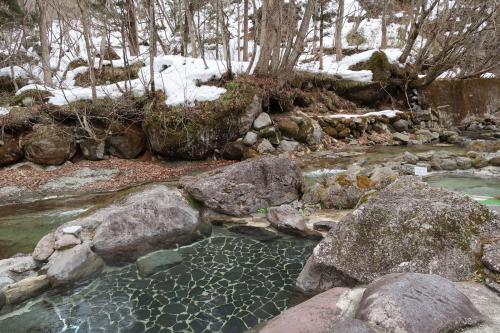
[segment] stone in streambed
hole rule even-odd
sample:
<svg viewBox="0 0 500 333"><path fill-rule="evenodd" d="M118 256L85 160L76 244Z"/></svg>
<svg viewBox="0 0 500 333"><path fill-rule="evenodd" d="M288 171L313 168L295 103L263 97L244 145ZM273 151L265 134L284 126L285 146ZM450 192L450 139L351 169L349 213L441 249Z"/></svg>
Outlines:
<svg viewBox="0 0 500 333"><path fill-rule="evenodd" d="M410 273L402 274L389 274L370 284L365 291L356 312L356 318L370 323L386 332L399 332L403 333L424 332L429 333L452 332L470 326L477 325L483 321L483 317L468 298L450 281L437 275Z"/></svg>
<svg viewBox="0 0 500 333"><path fill-rule="evenodd" d="M484 265L489 269L498 273L500 273L500 240L496 240L498 241L488 244L483 245L483 254L481 260Z"/></svg>
<svg viewBox="0 0 500 333"><path fill-rule="evenodd" d="M41 275L39 276L29 277L9 286L4 292L6 304L16 304L39 295L49 287L49 283L48 279L46 275Z"/></svg>
<svg viewBox="0 0 500 333"><path fill-rule="evenodd" d="M274 227L278 230L287 233L296 234L300 234L304 232L306 227L304 218L297 210L293 208L289 205L283 205L279 207L272 207L268 209L267 215L267 219L271 224Z"/></svg>
<svg viewBox="0 0 500 333"><path fill-rule="evenodd" d="M70 285L93 277L100 273L100 272L104 266L103 260L93 252L88 244L81 244L67 250L62 251L58 251L57 255L52 256L55 257L49 261L49 267L47 273L48 278L52 286L56 287L64 285Z"/></svg>
<svg viewBox="0 0 500 333"><path fill-rule="evenodd" d="M52 254L55 250L55 235L54 233L50 233L42 237L42 238L37 244L33 252L32 256L35 260L42 261L46 261Z"/></svg>
<svg viewBox="0 0 500 333"><path fill-rule="evenodd" d="M181 179L181 185L193 198L204 203L209 208L217 212L233 216L245 216L260 209L292 202L300 197L304 183L302 173L296 164L285 158L275 157L260 158L248 160L220 169L211 171L192 177L185 177Z"/></svg>
<svg viewBox="0 0 500 333"><path fill-rule="evenodd" d="M253 128L257 130L259 130L261 129L272 125L272 121L268 113L263 112L254 120L253 124Z"/></svg>
<svg viewBox="0 0 500 333"><path fill-rule="evenodd" d="M76 236L72 234L63 234L63 235L56 237L55 243L54 246L55 249L60 250L67 249L75 246L81 244L81 240Z"/></svg>
<svg viewBox="0 0 500 333"><path fill-rule="evenodd" d="M182 262L182 256L179 252L172 250L161 250L146 255L138 259L136 263L141 276L146 277L161 269L162 269L174 266Z"/></svg>

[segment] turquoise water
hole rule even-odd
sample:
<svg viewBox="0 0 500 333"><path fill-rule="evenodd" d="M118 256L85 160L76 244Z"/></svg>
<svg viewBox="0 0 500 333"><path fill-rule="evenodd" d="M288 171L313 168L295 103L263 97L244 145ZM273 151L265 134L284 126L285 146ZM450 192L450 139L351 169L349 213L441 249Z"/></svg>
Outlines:
<svg viewBox="0 0 500 333"><path fill-rule="evenodd" d="M432 186L445 188L450 190L464 193L476 197L480 197L491 198L500 197L500 179L492 178L484 178L464 176L438 175L427 178L426 181Z"/></svg>

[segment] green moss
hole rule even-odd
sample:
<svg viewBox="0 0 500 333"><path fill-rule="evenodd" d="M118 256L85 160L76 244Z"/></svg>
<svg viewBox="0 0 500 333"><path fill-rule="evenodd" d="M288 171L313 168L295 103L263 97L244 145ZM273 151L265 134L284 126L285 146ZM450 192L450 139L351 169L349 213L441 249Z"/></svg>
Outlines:
<svg viewBox="0 0 500 333"><path fill-rule="evenodd" d="M33 104L41 104L45 103L48 98L53 96L50 92L42 90L27 90L25 91L12 97L11 99L11 103L9 103L13 106L23 105L23 100L27 99L31 99L33 100Z"/></svg>

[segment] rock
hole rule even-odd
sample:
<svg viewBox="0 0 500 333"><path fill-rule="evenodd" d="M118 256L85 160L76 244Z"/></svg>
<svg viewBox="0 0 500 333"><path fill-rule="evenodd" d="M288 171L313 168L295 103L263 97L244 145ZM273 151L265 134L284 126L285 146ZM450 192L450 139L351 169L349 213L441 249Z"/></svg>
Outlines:
<svg viewBox="0 0 500 333"><path fill-rule="evenodd" d="M343 288L332 288L306 301L288 309L269 321L259 332L262 333L281 333L285 332L316 333L323 333L332 332L330 328L337 320L341 319L346 309L351 305L352 301L347 297L350 293L349 289Z"/></svg>
<svg viewBox="0 0 500 333"><path fill-rule="evenodd" d="M72 157L76 151L76 143L71 129L55 125L38 125L34 127L34 131L23 139L22 143L25 153L26 159L34 163L44 165L61 165Z"/></svg>
<svg viewBox="0 0 500 333"><path fill-rule="evenodd" d="M361 197L365 194L366 190L359 187L355 185L349 185L343 186L339 184L335 184L328 187L319 193L321 203L322 203L325 208L329 209L333 208L338 209L353 209L358 203Z"/></svg>
<svg viewBox="0 0 500 333"><path fill-rule="evenodd" d="M337 223L336 221L327 220L323 221L313 222L313 228L314 230L323 231L329 231L333 226L333 225Z"/></svg>
<svg viewBox="0 0 500 333"><path fill-rule="evenodd" d="M489 269L498 273L500 273L500 240L495 241L497 242L493 242L489 244L485 244L483 247L483 254L481 260L484 265Z"/></svg>
<svg viewBox="0 0 500 333"><path fill-rule="evenodd" d="M71 248L77 245L81 244L81 240L77 237L75 235L69 234L64 234L60 236L56 236L56 238L54 246L55 249L60 250Z"/></svg>
<svg viewBox="0 0 500 333"><path fill-rule="evenodd" d="M10 165L15 163L22 159L24 155L23 151L19 144L19 139L6 135L2 136L4 137L0 137L0 167Z"/></svg>
<svg viewBox="0 0 500 333"><path fill-rule="evenodd" d="M372 195L351 214L344 217L338 224L334 225L326 237L316 247L299 277L298 284L310 291L316 291L333 286L344 286L359 283L368 283L385 274L396 272L407 272L434 273L453 280L464 280L475 271L475 247L481 237L500 228L489 209L467 196L443 189L433 188L412 176L406 176L398 179L387 187Z"/></svg>
<svg viewBox="0 0 500 333"><path fill-rule="evenodd" d="M0 311L6 303L6 298L4 294L1 290L1 287L0 290Z"/></svg>
<svg viewBox="0 0 500 333"><path fill-rule="evenodd" d="M146 138L144 133L139 125L122 125L112 129L112 134L106 138L106 142L110 154L117 157L127 159L133 159L143 152L146 146Z"/></svg>
<svg viewBox="0 0 500 333"><path fill-rule="evenodd" d="M393 137L394 140L399 141L403 143L407 143L411 140L410 139L409 135L397 132L398 133L393 133L392 137Z"/></svg>
<svg viewBox="0 0 500 333"><path fill-rule="evenodd" d="M392 125L397 132L407 132L409 128L410 123L406 120L402 119L398 119L400 120L395 121Z"/></svg>
<svg viewBox="0 0 500 333"><path fill-rule="evenodd" d="M0 292L6 288L8 286L15 283L15 282L12 278L5 276L0 276Z"/></svg>
<svg viewBox="0 0 500 333"><path fill-rule="evenodd" d="M411 164L417 164L419 160L419 158L415 155L407 151L402 155L402 157L404 162Z"/></svg>
<svg viewBox="0 0 500 333"><path fill-rule="evenodd" d="M453 159L444 159L440 161L439 165L441 170L452 171L457 169L458 168L457 161Z"/></svg>
<svg viewBox="0 0 500 333"><path fill-rule="evenodd" d="M49 261L49 268L47 271L47 275L51 285L55 287L66 285L70 285L93 277L100 273L100 272L104 266L103 260L91 250L89 245L85 243L63 251L59 251L58 255Z"/></svg>
<svg viewBox="0 0 500 333"><path fill-rule="evenodd" d="M230 160L241 160L246 156L249 149L247 145L244 143L240 141L235 141L237 142L230 142L223 146L222 154L223 158Z"/></svg>
<svg viewBox="0 0 500 333"><path fill-rule="evenodd" d="M77 235L82 231L82 227L77 225L73 225L73 226L66 227L62 229L62 231L64 234L68 234Z"/></svg>
<svg viewBox="0 0 500 333"><path fill-rule="evenodd" d="M37 276L29 277L9 286L4 292L6 304L16 304L39 295L49 287L49 283L48 279L46 275Z"/></svg>
<svg viewBox="0 0 500 333"><path fill-rule="evenodd" d="M466 157L457 157L456 160L457 168L463 170L469 169L472 168L473 164L471 159Z"/></svg>
<svg viewBox="0 0 500 333"><path fill-rule="evenodd" d="M492 291L480 283L468 282L460 282L455 284L458 289L465 295L468 297L473 304L485 318L483 324L473 327L465 328L460 332L469 333L497 333L500 326L500 298Z"/></svg>
<svg viewBox="0 0 500 333"><path fill-rule="evenodd" d="M290 152L296 150L299 145L299 143L295 141L283 140L280 143L278 148L283 151L288 152Z"/></svg>
<svg viewBox="0 0 500 333"><path fill-rule="evenodd" d="M372 175L370 177L371 181L376 185L386 185L395 180L399 175L399 173L393 170L389 167L378 167L373 170L373 171Z"/></svg>
<svg viewBox="0 0 500 333"><path fill-rule="evenodd" d="M10 284L12 282L16 282L32 275L35 274L34 271L37 267L37 264L31 256L22 256L20 257L14 257L6 259L0 260L0 279L2 279L0 283L4 285Z"/></svg>
<svg viewBox="0 0 500 333"><path fill-rule="evenodd" d="M330 332L335 333L376 333L380 331L375 328L367 322L356 319L346 319L344 320L340 320L335 322L332 326Z"/></svg>
<svg viewBox="0 0 500 333"><path fill-rule="evenodd" d="M42 238L38 243L35 248L32 255L33 259L40 261L46 261L52 254L55 250L55 235L54 233L50 233L42 237Z"/></svg>
<svg viewBox="0 0 500 333"><path fill-rule="evenodd" d="M120 203L108 208L103 214L96 216L102 221L96 229L93 241L93 250L109 264L122 264L133 261L143 255L153 251L190 243L208 232L209 226L202 224L199 217L199 212L191 206L178 190L159 185L151 186L140 192L132 194Z"/></svg>
<svg viewBox="0 0 500 333"><path fill-rule="evenodd" d="M281 133L275 126L271 126L263 129L259 131L259 136L268 140L271 144L275 145L279 144L282 138Z"/></svg>
<svg viewBox="0 0 500 333"><path fill-rule="evenodd" d="M302 123L301 123L298 137L296 139L301 142L311 146L316 146L321 144L322 133L322 129L317 121L308 117L304 115L302 118Z"/></svg>
<svg viewBox="0 0 500 333"><path fill-rule="evenodd" d="M257 143L256 148L257 152L260 154L262 154L271 153L275 151L275 149L271 143L266 139L262 139Z"/></svg>
<svg viewBox="0 0 500 333"><path fill-rule="evenodd" d="M93 139L87 138L80 141L79 146L85 159L95 161L104 159L105 154L106 150L106 142L103 140Z"/></svg>
<svg viewBox="0 0 500 333"><path fill-rule="evenodd" d="M500 167L500 155L498 155L493 157L488 160L488 163L493 166Z"/></svg>
<svg viewBox="0 0 500 333"><path fill-rule="evenodd" d="M258 209L281 205L296 200L300 197L304 183L301 171L296 164L285 158L275 157L266 157L244 161L218 170L211 171L192 177L185 177L181 179L181 184L190 195L197 200L202 202L211 209L221 213L233 216L244 216L257 211Z"/></svg>
<svg viewBox="0 0 500 333"><path fill-rule="evenodd" d="M252 146L257 142L258 138L258 135L254 132L251 131L246 133L244 139L243 137L243 141L246 145L250 146Z"/></svg>
<svg viewBox="0 0 500 333"><path fill-rule="evenodd" d="M299 133L299 128L298 124L294 121L290 119L282 119L278 121L278 127L281 132L285 137L294 139L298 137Z"/></svg>
<svg viewBox="0 0 500 333"><path fill-rule="evenodd" d="M182 262L182 255L178 252L174 250L159 250L151 253L139 258L136 264L141 276L146 277L161 269L169 268Z"/></svg>
<svg viewBox="0 0 500 333"><path fill-rule="evenodd" d="M457 289L453 283L439 276L435 275L412 273L403 274L389 274L370 284L365 291L356 312L356 318L374 324L385 332L399 332L403 333L424 332L429 333L452 332L470 326L477 325L483 321L482 315L465 295Z"/></svg>
<svg viewBox="0 0 500 333"><path fill-rule="evenodd" d="M257 130L259 130L261 129L272 125L272 121L268 113L263 112L261 113L260 113L254 121L253 124L253 128Z"/></svg>
<svg viewBox="0 0 500 333"><path fill-rule="evenodd" d="M145 108L143 127L152 151L168 158L178 158L193 160L205 159L212 155L216 150L221 150L226 143L234 141L246 134L251 128L253 121L262 110L262 101L256 94L256 87L246 84L240 84L238 88L238 98L232 99L232 103L227 103L222 99L204 103L201 108L183 107L172 108L161 103L152 103ZM184 126L179 126L181 120Z"/></svg>
<svg viewBox="0 0 500 333"><path fill-rule="evenodd" d="M305 229L305 220L303 216L295 209L288 205L283 205L279 207L272 207L268 209L267 215L267 219L271 224L274 227L278 230L288 233L297 234L303 233Z"/></svg>

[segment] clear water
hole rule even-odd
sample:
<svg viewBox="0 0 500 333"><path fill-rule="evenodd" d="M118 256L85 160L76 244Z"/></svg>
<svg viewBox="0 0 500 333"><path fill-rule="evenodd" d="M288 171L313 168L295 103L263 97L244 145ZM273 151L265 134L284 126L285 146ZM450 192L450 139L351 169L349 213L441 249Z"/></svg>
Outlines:
<svg viewBox="0 0 500 333"><path fill-rule="evenodd" d="M490 178L484 178L464 176L440 175L432 176L426 179L426 182L432 186L437 187L445 188L450 190L464 193L474 197L478 197L493 198L500 197L500 179Z"/></svg>
<svg viewBox="0 0 500 333"><path fill-rule="evenodd" d="M72 198L43 200L24 204L4 206L0 207L0 259L7 258L17 253L31 253L37 243L42 237L56 228L60 225L77 217L89 210L105 202L115 194L99 194L95 195L80 196Z"/></svg>
<svg viewBox="0 0 500 333"><path fill-rule="evenodd" d="M12 333L37 332L220 332L239 333L272 318L291 305L298 296L293 287L296 279L315 243L301 239L286 237L268 242L260 242L248 237L221 231L217 228L213 236L190 246L178 249L184 258L182 263L169 269L160 271L147 278L142 278L134 265L108 271L89 284L62 294L46 295L11 312L0 316L0 331Z"/></svg>

